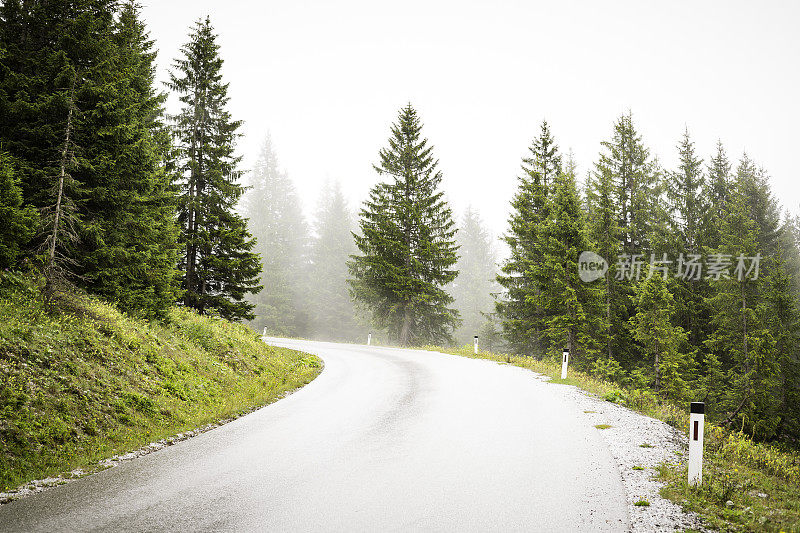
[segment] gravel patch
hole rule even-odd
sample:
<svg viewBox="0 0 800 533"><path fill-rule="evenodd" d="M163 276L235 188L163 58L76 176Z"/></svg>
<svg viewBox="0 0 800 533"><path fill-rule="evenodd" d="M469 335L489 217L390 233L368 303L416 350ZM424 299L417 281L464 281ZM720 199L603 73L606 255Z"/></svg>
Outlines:
<svg viewBox="0 0 800 533"><path fill-rule="evenodd" d="M577 405L589 426L608 425L606 429L598 429L618 464L627 500L631 532L670 532L691 529L707 532L711 531L704 527L699 516L694 513L687 513L678 505L660 496L659 491L665 484L655 479L657 467L662 463L685 464L688 459L688 441L685 435L662 421L637 413L629 409L607 401L573 386L561 385L562 393ZM650 506L635 506L636 501L646 500ZM642 443L651 446L643 448ZM541 375L540 379L549 380Z"/></svg>

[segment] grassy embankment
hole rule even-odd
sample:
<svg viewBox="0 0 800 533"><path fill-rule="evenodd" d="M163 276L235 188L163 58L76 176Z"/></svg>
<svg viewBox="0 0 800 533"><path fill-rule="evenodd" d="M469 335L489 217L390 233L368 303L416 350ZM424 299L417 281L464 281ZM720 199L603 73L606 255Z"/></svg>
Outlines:
<svg viewBox="0 0 800 533"><path fill-rule="evenodd" d="M686 467L678 462L661 466L654 475L666 483L661 492L663 496L704 517L709 527L723 531L773 531L800 532L800 454L796 451L784 450L777 446L754 442L739 432L725 430L707 423L704 450L704 483L699 487L688 486ZM561 365L559 361L491 353L482 351L476 356L471 345L457 349L424 347L432 350L516 365L551 377L551 383L574 385L597 395L606 400L624 405L638 412L659 419L688 434L689 417L688 406L678 406L659 398L653 392L626 388L571 368L567 380L560 380Z"/></svg>
<svg viewBox="0 0 800 533"><path fill-rule="evenodd" d="M262 344L257 334L243 325L197 315L185 309L173 308L166 323L156 324L129 317L93 297L77 296L59 302L56 311L46 309L32 283L13 275L0 273L0 491L11 489L29 481L94 466L99 460L138 448L146 444L268 404L289 391L312 381L321 370L321 362L314 356Z"/></svg>

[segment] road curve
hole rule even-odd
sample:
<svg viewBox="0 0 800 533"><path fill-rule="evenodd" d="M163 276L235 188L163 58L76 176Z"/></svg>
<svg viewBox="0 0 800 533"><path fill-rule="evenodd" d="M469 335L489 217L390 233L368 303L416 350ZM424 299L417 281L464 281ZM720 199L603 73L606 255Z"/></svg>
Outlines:
<svg viewBox="0 0 800 533"><path fill-rule="evenodd" d="M629 521L619 471L599 433L560 392L561 386L544 384L525 370L492 362L422 351L266 338L269 343L318 354L325 360L325 369L315 381L289 397L211 431L117 467L0 507L0 531L480 531L537 531L570 532L627 531Z"/></svg>

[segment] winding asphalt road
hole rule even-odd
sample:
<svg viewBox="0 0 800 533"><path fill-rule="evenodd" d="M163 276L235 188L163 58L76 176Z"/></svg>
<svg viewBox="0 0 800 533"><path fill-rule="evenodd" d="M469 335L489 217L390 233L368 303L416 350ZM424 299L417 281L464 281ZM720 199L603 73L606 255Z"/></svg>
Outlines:
<svg viewBox="0 0 800 533"><path fill-rule="evenodd" d="M0 507L0 531L459 531L537 531L570 532L626 531L628 519L620 473L599 433L561 392L561 386L545 384L523 369L490 362L420 351L266 338L269 343L318 354L325 360L325 369L315 381L289 397L207 433L92 476Z"/></svg>

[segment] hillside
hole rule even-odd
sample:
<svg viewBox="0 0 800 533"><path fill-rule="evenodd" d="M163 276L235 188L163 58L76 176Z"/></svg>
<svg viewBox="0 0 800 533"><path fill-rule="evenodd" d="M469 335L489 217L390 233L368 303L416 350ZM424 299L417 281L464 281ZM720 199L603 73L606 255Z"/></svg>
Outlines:
<svg viewBox="0 0 800 533"><path fill-rule="evenodd" d="M322 368L316 357L286 349L265 346L253 331L242 325L215 318L204 317L186 309L172 308L165 323L153 323L126 316L113 306L86 295L73 295L46 308L33 281L9 272L0 273L0 491L17 486L25 482L93 464L103 458L274 401L284 393L312 381Z"/></svg>

